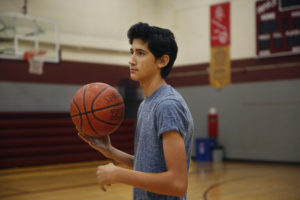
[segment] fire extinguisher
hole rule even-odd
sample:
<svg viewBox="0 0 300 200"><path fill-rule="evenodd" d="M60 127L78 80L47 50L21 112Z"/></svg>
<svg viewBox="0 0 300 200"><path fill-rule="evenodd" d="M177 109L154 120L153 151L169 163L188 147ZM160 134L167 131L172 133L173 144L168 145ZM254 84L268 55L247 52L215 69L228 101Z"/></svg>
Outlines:
<svg viewBox="0 0 300 200"><path fill-rule="evenodd" d="M217 113L216 108L213 107L209 109L208 118L208 133L209 137L216 138L218 137L218 117Z"/></svg>

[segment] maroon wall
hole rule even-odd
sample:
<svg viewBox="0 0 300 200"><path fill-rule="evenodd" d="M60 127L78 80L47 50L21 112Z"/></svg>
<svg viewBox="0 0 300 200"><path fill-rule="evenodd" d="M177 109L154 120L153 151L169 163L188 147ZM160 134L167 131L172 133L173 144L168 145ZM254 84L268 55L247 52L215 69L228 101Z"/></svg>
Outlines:
<svg viewBox="0 0 300 200"><path fill-rule="evenodd" d="M28 63L23 61L7 60L0 60L0 81L29 82L64 84L84 84L94 82L104 82L113 85L119 85L120 81L125 80L129 78L129 72L128 67L119 65L101 64L66 61L59 62L59 64L45 63L43 75L33 75L28 73ZM232 61L232 83L263 81L275 80L296 79L300 78L300 54L291 56L268 58L255 58L235 60ZM204 64L199 64L176 67L175 66L168 78L168 82L175 87L205 85L209 84L207 69L210 63L202 63Z"/></svg>
<svg viewBox="0 0 300 200"><path fill-rule="evenodd" d="M44 63L44 73L41 75L28 74L29 63L23 61L9 60L0 60L0 81L27 82L45 83L66 84L85 84L93 82L103 82L108 83L112 85L118 85L119 80L127 79L129 76L129 71L127 67L120 66L116 65L100 64L78 62L66 61L62 61L58 64L54 63Z"/></svg>
<svg viewBox="0 0 300 200"><path fill-rule="evenodd" d="M264 81L277 80L296 79L300 78L300 55L294 55L292 56L268 58L257 58L234 60L231 62L232 74L231 72L232 84L236 83L249 82ZM168 82L172 85L181 87L184 86L209 85L209 79L207 69L209 67L209 63L204 64L198 64L175 68L173 70L169 77Z"/></svg>

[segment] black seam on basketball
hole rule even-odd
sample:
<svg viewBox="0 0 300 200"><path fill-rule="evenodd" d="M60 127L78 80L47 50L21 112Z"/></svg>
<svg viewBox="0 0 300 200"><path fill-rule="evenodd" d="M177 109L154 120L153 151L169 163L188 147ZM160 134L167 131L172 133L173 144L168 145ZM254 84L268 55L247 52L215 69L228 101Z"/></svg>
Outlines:
<svg viewBox="0 0 300 200"><path fill-rule="evenodd" d="M92 110L92 113L107 109L121 105L125 104L122 102L108 106L96 109Z"/></svg>
<svg viewBox="0 0 300 200"><path fill-rule="evenodd" d="M97 120L103 123L114 126L121 124L119 123L113 123L102 120L95 116L94 116L96 120Z"/></svg>
<svg viewBox="0 0 300 200"><path fill-rule="evenodd" d="M104 88L96 95L91 104L91 109L90 109L91 111L96 100L104 91L110 87L111 86L108 86Z"/></svg>
<svg viewBox="0 0 300 200"><path fill-rule="evenodd" d="M79 113L80 119L80 132L82 130L82 126L83 122L82 115L78 105L77 104L73 98L73 102L77 109ZM71 116L73 119L74 114L73 116Z"/></svg>
<svg viewBox="0 0 300 200"><path fill-rule="evenodd" d="M118 106L123 104L123 102L116 104L102 108L97 109L95 110L91 110L92 114L93 115L95 119L99 121L113 126L121 124L119 123L113 123L105 121L97 117L94 113L101 110L107 109L113 107Z"/></svg>
<svg viewBox="0 0 300 200"><path fill-rule="evenodd" d="M114 107L121 105L124 105L124 103L122 102L108 106L96 109L95 110L89 111L82 113L76 114L71 116L72 118L75 117L81 116L87 114L93 113L103 110Z"/></svg>
<svg viewBox="0 0 300 200"><path fill-rule="evenodd" d="M88 114L86 110L85 99L85 97L87 86L84 88L83 95L83 104L86 117L89 124L95 134L99 136L103 136L97 132L92 125L89 119Z"/></svg>
<svg viewBox="0 0 300 200"><path fill-rule="evenodd" d="M79 117L83 115L85 115L85 113L78 113L80 114L71 115L71 118L78 117L79 115Z"/></svg>
<svg viewBox="0 0 300 200"><path fill-rule="evenodd" d="M113 126L119 125L121 123L113 123L105 121L100 119L94 115L95 119L103 123Z"/></svg>
<svg viewBox="0 0 300 200"><path fill-rule="evenodd" d="M107 89L111 87L112 86L108 86L106 87L99 92L93 100L91 104L91 112L95 119L103 123L114 126L119 125L119 123L113 123L105 121L97 117L94 113L95 111L99 111L105 109L107 109L113 107L118 105L116 105L106 106L106 107L95 109L97 110L93 110L93 106L98 97ZM119 105L124 103L122 102L123 103L118 103Z"/></svg>

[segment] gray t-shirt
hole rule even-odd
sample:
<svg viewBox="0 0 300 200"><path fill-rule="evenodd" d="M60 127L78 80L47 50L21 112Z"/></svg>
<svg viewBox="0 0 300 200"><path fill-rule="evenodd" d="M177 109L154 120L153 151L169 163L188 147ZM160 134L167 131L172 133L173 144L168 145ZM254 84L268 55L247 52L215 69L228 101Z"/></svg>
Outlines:
<svg viewBox="0 0 300 200"><path fill-rule="evenodd" d="M169 85L164 85L155 91L149 98L145 98L138 110L138 116L135 139L135 145L134 170L143 172L156 173L167 171L163 150L162 139L162 134L167 131L174 130L178 131L180 133L184 140L186 151L187 163L188 169L191 155L192 141L194 130L193 120L187 105L181 95L173 88ZM152 199L159 200L163 199L166 200L172 199L181 200L185 200L186 196L181 198L156 194L133 187L133 196L134 200L148 200Z"/></svg>

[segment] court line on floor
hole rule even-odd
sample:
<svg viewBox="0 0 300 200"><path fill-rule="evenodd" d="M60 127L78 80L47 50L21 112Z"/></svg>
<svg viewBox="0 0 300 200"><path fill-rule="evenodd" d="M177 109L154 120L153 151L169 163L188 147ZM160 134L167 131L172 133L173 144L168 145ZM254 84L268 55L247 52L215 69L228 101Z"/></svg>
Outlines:
<svg viewBox="0 0 300 200"><path fill-rule="evenodd" d="M229 183L243 180L251 178L254 178L258 176L259 175L255 175L253 176L249 176L238 178L227 180L217 183L214 184L210 186L205 190L203 194L203 198L204 200L208 200L208 193L214 189L221 186L222 185ZM275 172L271 172L267 174L264 174L264 176L269 175L271 175Z"/></svg>
<svg viewBox="0 0 300 200"><path fill-rule="evenodd" d="M106 164L113 161L107 160L101 160L99 161L80 162L76 163L58 164L49 165L35 166L27 167L21 168L23 167L18 168L6 169L0 169L0 178L1 176L14 175L28 173L43 171L47 170L47 172L60 170L71 169L90 168L95 168L96 171L97 166Z"/></svg>
<svg viewBox="0 0 300 200"><path fill-rule="evenodd" d="M12 194L8 194L0 195L0 198L7 197L17 196L30 194L34 193L35 194L47 192L59 191L62 190L78 188L85 187L93 186L97 186L97 184L95 181L94 183L90 183L79 185L68 186L56 188L52 188L44 189L33 191L24 191Z"/></svg>

